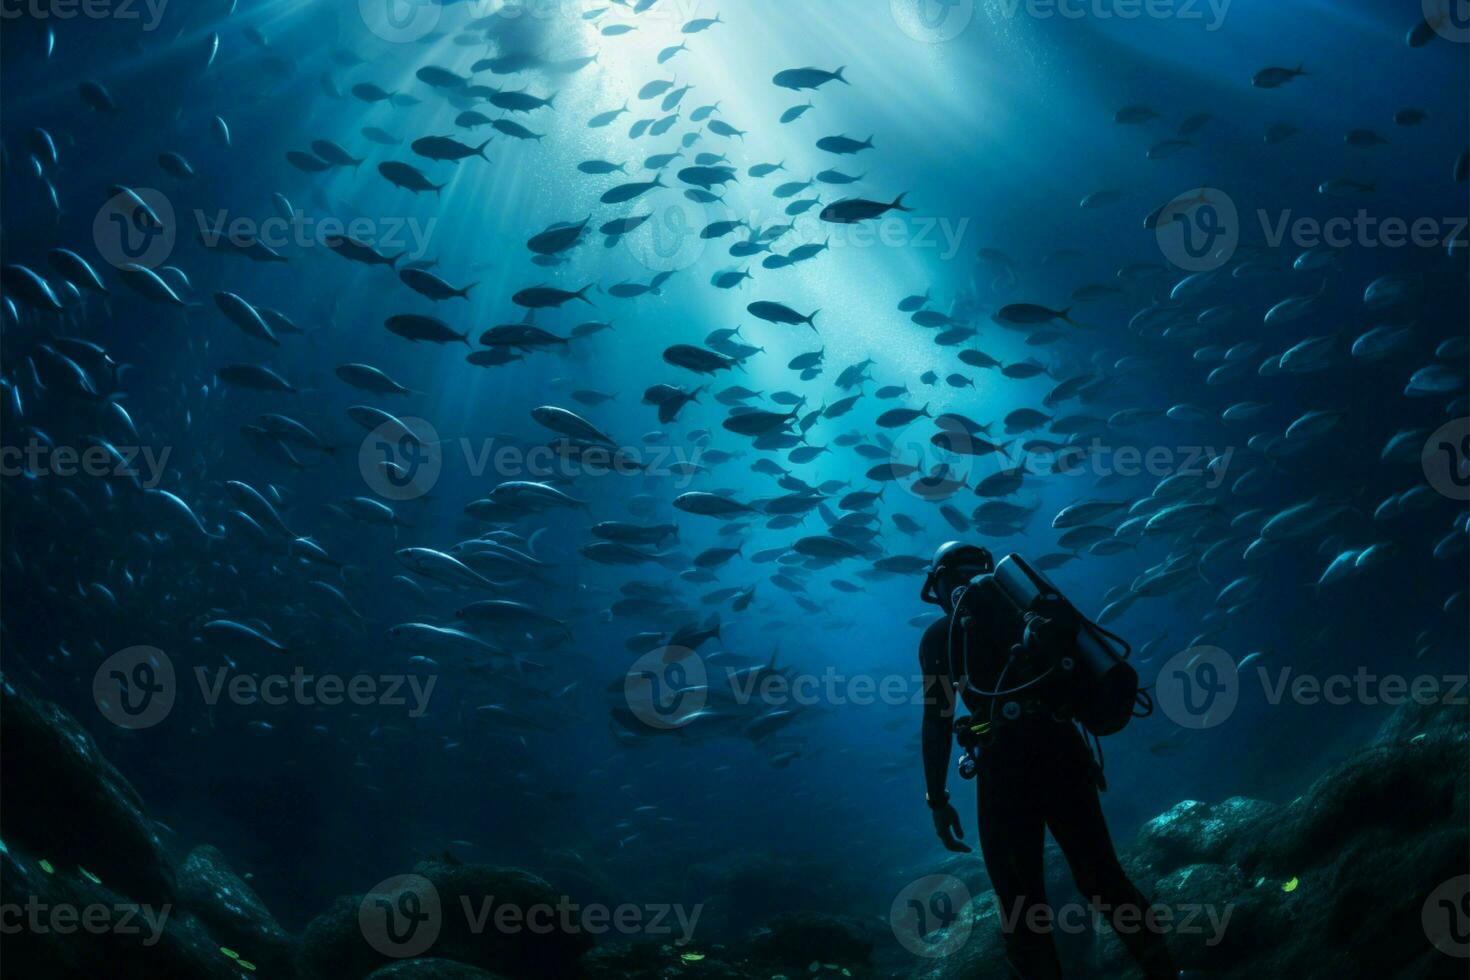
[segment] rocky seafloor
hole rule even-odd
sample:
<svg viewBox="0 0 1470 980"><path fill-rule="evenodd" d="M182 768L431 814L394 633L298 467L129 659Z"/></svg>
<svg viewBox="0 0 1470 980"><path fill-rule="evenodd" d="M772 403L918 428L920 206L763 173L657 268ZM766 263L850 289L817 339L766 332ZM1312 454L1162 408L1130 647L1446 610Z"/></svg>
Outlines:
<svg viewBox="0 0 1470 980"><path fill-rule="evenodd" d="M428 944L374 935L361 910L382 902L410 917L427 913L400 891L342 897L296 934L281 927L250 885L215 847L200 846L180 855L166 844L137 794L70 715L7 682L0 705L0 899L6 911L0 956L6 976L205 980L255 976L296 980L511 980L843 976L939 979L1006 976L995 902L975 859L954 859L918 873L950 874L963 881L969 898L950 925L956 942L931 934L921 940L946 956L916 956L904 949L884 914L848 919L827 908L785 911L728 943L608 942L555 923L534 929L475 928L473 917L443 915ZM1249 799L1180 803L1148 824L1119 850L1134 879L1162 907L1180 914L1168 939L1187 976L1217 978L1466 977L1470 962L1435 948L1424 911L1437 887L1470 872L1470 717L1464 707L1407 705L1396 710L1372 741L1325 773L1287 806ZM486 899L521 907L556 906L562 891L525 870L433 860L413 871L445 907L473 908ZM1107 978L1136 975L1116 938L1106 926L1060 937L1064 957L1075 974ZM1065 864L1055 852L1048 857L1054 903L1070 892ZM1451 920L1441 946L1454 947L1467 922ZM1182 927L1188 909L1200 926Z"/></svg>

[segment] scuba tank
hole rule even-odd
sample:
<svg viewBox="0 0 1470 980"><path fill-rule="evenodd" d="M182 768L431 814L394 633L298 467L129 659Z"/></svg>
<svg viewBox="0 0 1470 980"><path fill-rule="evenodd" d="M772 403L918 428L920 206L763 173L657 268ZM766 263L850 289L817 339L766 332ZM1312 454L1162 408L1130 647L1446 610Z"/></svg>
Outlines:
<svg viewBox="0 0 1470 980"><path fill-rule="evenodd" d="M1125 641L1083 616L1043 575L1014 553L1002 559L991 573L975 577L957 598L956 613L966 635L957 652L951 643L951 676L969 681L968 650L972 636L991 650L1010 651L1010 660L992 691L974 690L1001 703L1003 719L1020 706L1006 697L1031 690L1059 716L1075 720L1094 736L1117 733L1134 717L1151 712L1151 698L1139 690L1138 674L1127 661L1132 649ZM1031 680L1006 690L1005 675L1018 661L1028 661L1033 667Z"/></svg>

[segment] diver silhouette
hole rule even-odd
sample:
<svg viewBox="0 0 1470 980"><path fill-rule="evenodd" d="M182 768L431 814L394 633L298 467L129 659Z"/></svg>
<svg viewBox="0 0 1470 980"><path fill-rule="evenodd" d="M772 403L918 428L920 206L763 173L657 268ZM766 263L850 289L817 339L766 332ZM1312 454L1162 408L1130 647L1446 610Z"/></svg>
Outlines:
<svg viewBox="0 0 1470 980"><path fill-rule="evenodd" d="M1023 638L1015 623L997 623L1005 617L966 601L966 590L976 578L997 570L990 551L974 545L951 541L937 549L920 598L943 608L946 616L926 629L919 650L925 689L922 746L927 801L939 839L949 851L966 852L960 818L945 787L955 735L967 751L960 774L976 779L979 845L997 900L1010 975L1023 980L1052 980L1063 976L1051 929L1058 920L1047 904L1043 862L1044 832L1049 829L1067 861L1079 891L1097 913L1108 918L1118 936L1149 978L1175 978L1179 975L1161 931L1150 927L1149 903L1129 879L1117 857L1099 801L1103 773L1077 726L1045 699L1036 668L1028 675L1022 649L1059 642L1076 628L1064 620L1064 599L1054 615L1026 615ZM957 694L971 716L956 719ZM964 660L954 660L957 644L963 644ZM965 607L957 618L956 600Z"/></svg>

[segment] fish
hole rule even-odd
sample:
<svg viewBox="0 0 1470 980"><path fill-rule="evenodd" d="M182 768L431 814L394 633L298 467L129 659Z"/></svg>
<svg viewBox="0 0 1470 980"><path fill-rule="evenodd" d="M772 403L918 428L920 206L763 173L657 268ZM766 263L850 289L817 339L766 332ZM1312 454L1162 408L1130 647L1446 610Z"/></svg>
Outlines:
<svg viewBox="0 0 1470 980"><path fill-rule="evenodd" d="M411 341L439 344L459 342L472 347L468 331L456 332L446 323L438 318L417 314L400 314L386 318L385 328L391 333Z"/></svg>
<svg viewBox="0 0 1470 980"><path fill-rule="evenodd" d="M910 212L914 209L902 205L906 194L900 194L892 203L877 202L864 199L851 199L838 201L824 207L820 214L820 220L836 224L854 224L879 217L892 211Z"/></svg>
<svg viewBox="0 0 1470 980"><path fill-rule="evenodd" d="M488 160L484 153L491 140L487 140L476 147L465 144L446 136L428 136L415 139L409 146L413 152L429 160L455 162L472 157L477 157ZM399 182L385 172L384 176L396 183Z"/></svg>
<svg viewBox="0 0 1470 980"><path fill-rule="evenodd" d="M768 301L757 301L748 305L747 310L751 315L771 323L794 325L806 325L816 332L815 319L820 310L813 311L810 315L803 316L784 304Z"/></svg>
<svg viewBox="0 0 1470 980"><path fill-rule="evenodd" d="M1262 69L1252 76L1252 85L1257 88L1270 89L1278 88L1294 80L1307 74L1300 64L1294 69L1290 69L1278 67L1270 67Z"/></svg>
<svg viewBox="0 0 1470 980"><path fill-rule="evenodd" d="M772 83L779 87L797 91L819 88L832 81L839 81L845 84L850 84L845 77L846 65L830 72L821 69L809 67L805 68L788 69L778 72L772 79Z"/></svg>
<svg viewBox="0 0 1470 980"><path fill-rule="evenodd" d="M434 184L418 169L409 164L396 161L386 161L378 164L378 171L389 183L416 194L425 191L433 191L437 196L448 184Z"/></svg>
<svg viewBox="0 0 1470 980"><path fill-rule="evenodd" d="M858 141L844 135L837 135L820 138L817 142L817 148L826 152L838 155L850 155L860 153L874 148L873 136L863 141Z"/></svg>

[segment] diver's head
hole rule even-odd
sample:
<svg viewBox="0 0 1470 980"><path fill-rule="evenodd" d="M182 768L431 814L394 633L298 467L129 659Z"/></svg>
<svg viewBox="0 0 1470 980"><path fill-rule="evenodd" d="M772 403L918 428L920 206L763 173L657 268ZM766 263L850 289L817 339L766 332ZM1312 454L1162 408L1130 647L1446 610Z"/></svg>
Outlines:
<svg viewBox="0 0 1470 980"><path fill-rule="evenodd" d="M921 596L923 601L942 606L946 612L952 612L952 596L955 590L966 586L976 576L991 573L994 569L994 560L990 551L982 547L957 541L952 541L941 545L936 551L928 572Z"/></svg>

